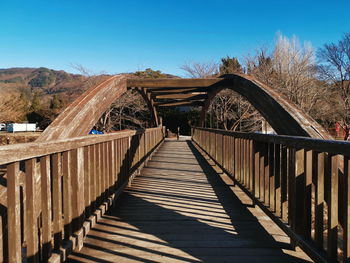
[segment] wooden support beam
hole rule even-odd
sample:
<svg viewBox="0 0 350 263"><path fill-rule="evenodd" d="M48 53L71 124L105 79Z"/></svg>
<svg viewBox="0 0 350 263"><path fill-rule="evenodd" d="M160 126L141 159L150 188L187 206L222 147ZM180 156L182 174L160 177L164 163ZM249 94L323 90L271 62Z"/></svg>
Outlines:
<svg viewBox="0 0 350 263"><path fill-rule="evenodd" d="M159 89L146 88L147 93L151 93L153 95L151 96L158 95L162 95L181 94L187 94L195 92L207 92L211 89L207 87L197 87L195 88L180 88L176 89L172 88L166 88L162 89L158 88Z"/></svg>
<svg viewBox="0 0 350 263"><path fill-rule="evenodd" d="M207 98L207 94L173 94L171 95L156 95L155 97L156 101L160 99L197 99L205 99Z"/></svg>
<svg viewBox="0 0 350 263"><path fill-rule="evenodd" d="M184 101L182 102L172 102L160 105L159 106L159 107L163 107L178 106L203 106L204 103L201 101L192 101L194 102L188 101Z"/></svg>
<svg viewBox="0 0 350 263"><path fill-rule="evenodd" d="M174 78L172 79L127 79L127 87L133 87L156 88L177 88L192 87L190 88L197 87L205 87L213 85L223 81L223 79L222 78L218 78L196 79L186 79Z"/></svg>
<svg viewBox="0 0 350 263"><path fill-rule="evenodd" d="M189 103L197 101L199 101L203 102L203 100L195 99L191 100L193 99L181 99L177 100L175 99L173 100L164 100L156 102L155 103L156 106L163 106L170 103Z"/></svg>

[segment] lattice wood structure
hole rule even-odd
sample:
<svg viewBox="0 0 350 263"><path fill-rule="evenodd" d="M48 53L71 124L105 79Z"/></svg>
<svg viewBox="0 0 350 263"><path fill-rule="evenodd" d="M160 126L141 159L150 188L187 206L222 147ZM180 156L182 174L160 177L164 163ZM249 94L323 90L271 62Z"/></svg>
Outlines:
<svg viewBox="0 0 350 263"><path fill-rule="evenodd" d="M270 135L234 133L202 128L193 128L193 141L215 161L278 225L288 233L292 240L292 244L301 246L313 260L321 262L336 261L341 257L345 263L350 261L349 235L350 231L349 209L350 205L349 161L350 143L323 140L331 138L317 123L286 99L271 88L248 76L235 74L219 78L197 79L139 79L118 75L89 90L70 105L43 133L36 142L0 147L0 165L6 167L6 175L1 178L6 182L0 188L1 215L0 228L0 261L19 262L24 258L29 262L59 262L66 259L71 250L81 248L83 238L129 182L133 179L156 149L163 143L164 135L157 114L157 107L193 105L202 106L202 121L213 97L222 89L229 88L244 96L265 118L279 135ZM128 89L135 89L139 91L150 108L155 128L139 131L128 131L102 135L86 135L107 108ZM325 239L323 227L327 230Z"/></svg>
<svg viewBox="0 0 350 263"><path fill-rule="evenodd" d="M226 75L221 78L193 79L143 79L129 78L123 75L118 75L111 78L99 85L89 90L68 107L44 132L37 141L46 141L54 139L60 139L85 135L93 126L104 112L109 108L111 104L130 88L138 90L142 94L150 109L153 119L155 125L159 124L156 108L170 106L203 106L201 122L204 123L205 114L213 97L220 91L224 89L232 89L247 99L262 115L269 123L278 134L306 136L316 138L331 139L327 132L316 122L291 102L269 87L249 76L241 74Z"/></svg>

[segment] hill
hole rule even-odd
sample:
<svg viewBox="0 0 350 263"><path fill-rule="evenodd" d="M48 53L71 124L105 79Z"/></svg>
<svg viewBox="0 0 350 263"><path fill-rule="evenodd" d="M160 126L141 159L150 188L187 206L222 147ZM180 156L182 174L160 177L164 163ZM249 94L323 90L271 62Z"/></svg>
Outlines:
<svg viewBox="0 0 350 263"><path fill-rule="evenodd" d="M47 127L51 122L65 107L86 90L100 83L110 77L110 75L98 75L89 77L82 75L68 73L62 70L54 70L41 67L39 68L16 68L0 69L0 122L17 122L26 121L38 123L41 128ZM135 77L150 78L173 78L173 75L163 73L158 70L153 70L149 68L143 71L138 71L134 73L126 73Z"/></svg>
<svg viewBox="0 0 350 263"><path fill-rule="evenodd" d="M10 122L27 121L43 123L43 128L52 121L63 108L90 87L95 85L107 78L108 75L93 76L89 77L77 74L68 73L62 70L54 70L42 67L40 68L16 68L0 69L0 122ZM33 118L33 112L35 112L35 118Z"/></svg>
<svg viewBox="0 0 350 263"><path fill-rule="evenodd" d="M46 95L62 93L69 96L76 93L80 94L86 87L84 87L84 83L87 79L87 77L76 74L71 74L61 70L59 71L42 67L40 68L18 68L0 69L0 93L9 92L13 93L20 92L38 93L41 95Z"/></svg>

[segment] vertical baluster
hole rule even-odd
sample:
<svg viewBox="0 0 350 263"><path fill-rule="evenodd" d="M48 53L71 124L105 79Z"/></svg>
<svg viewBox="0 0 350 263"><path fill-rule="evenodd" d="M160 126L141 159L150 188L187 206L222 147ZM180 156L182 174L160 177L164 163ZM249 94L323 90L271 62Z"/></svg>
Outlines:
<svg viewBox="0 0 350 263"><path fill-rule="evenodd" d="M96 160L95 156L96 154L95 149L95 145L91 145L89 146L90 154L90 161L89 159L90 165L90 183L91 181L90 187L90 191L91 197L90 201L91 207L91 211L95 211L96 207L96 200L97 196L96 191Z"/></svg>
<svg viewBox="0 0 350 263"><path fill-rule="evenodd" d="M224 135L222 137L223 142L222 144L223 150L222 148L223 156L223 162L222 166L227 170L226 159L227 155L226 150L227 152L227 137L228 136Z"/></svg>
<svg viewBox="0 0 350 263"><path fill-rule="evenodd" d="M293 231L295 228L295 214L296 206L295 208L296 202L295 182L296 168L296 163L295 165L296 157L296 152L294 148L288 148L288 172L287 176L288 180L288 222L292 229Z"/></svg>
<svg viewBox="0 0 350 263"><path fill-rule="evenodd" d="M276 181L275 174L275 146L273 143L269 143L269 154L268 158L269 172L269 182L270 180L269 187L269 191L268 189L269 195L269 204L268 202L271 211L274 212L276 211L276 203L275 196L276 198L275 185L275 179Z"/></svg>
<svg viewBox="0 0 350 263"><path fill-rule="evenodd" d="M245 184L244 183L244 176L245 172L244 167L245 149L244 144L244 139L241 138L240 141L240 155L239 153L240 159L240 179L241 183Z"/></svg>
<svg viewBox="0 0 350 263"><path fill-rule="evenodd" d="M85 216L88 217L89 217L91 212L90 201L91 203L90 196L90 187L91 183L90 176L90 164L91 166L90 159L90 150L89 146L85 146L83 149L84 159L84 194L85 204L84 202L85 210Z"/></svg>
<svg viewBox="0 0 350 263"><path fill-rule="evenodd" d="M275 144L275 148L274 151L275 155L274 162L274 166L275 186L275 211L277 216L280 217L281 217L281 173L280 169L281 165L281 145L279 144Z"/></svg>
<svg viewBox="0 0 350 263"><path fill-rule="evenodd" d="M98 207L101 203L102 193L101 179L102 181L101 172L101 143L94 145L95 151L96 171L95 169L96 174L95 179L96 185L95 189L97 198L96 206Z"/></svg>
<svg viewBox="0 0 350 263"><path fill-rule="evenodd" d="M119 188L121 184L122 177L121 176L122 159L121 152L121 139L118 139L117 142L117 178L118 176L117 181L117 187Z"/></svg>
<svg viewBox="0 0 350 263"><path fill-rule="evenodd" d="M323 243L324 237L323 239L324 217L324 191L325 187L324 184L325 158L325 154L318 152L314 152L313 164L314 164L313 170L313 174L315 185L315 240L316 244L319 249L323 249Z"/></svg>
<svg viewBox="0 0 350 263"><path fill-rule="evenodd" d="M251 180L252 180L251 176L252 164L252 155L251 140L247 139L246 143L247 145L247 153L246 157L247 159L246 163L247 167L247 187L249 191L252 191L251 184Z"/></svg>
<svg viewBox="0 0 350 263"><path fill-rule="evenodd" d="M269 153L270 145L269 143L264 143L264 156L265 154L264 163L264 182L265 180L264 187L264 202L266 206L269 206L270 204L270 163L269 159L270 151Z"/></svg>
<svg viewBox="0 0 350 263"><path fill-rule="evenodd" d="M27 240L28 240L27 245L27 262L38 262L38 229L36 213L37 210L36 207L37 200L35 200L37 190L36 189L36 183L35 183L37 175L36 170L36 158L25 161L26 185L26 205L27 205L25 213L26 213L26 224L25 228Z"/></svg>
<svg viewBox="0 0 350 263"><path fill-rule="evenodd" d="M118 170L118 155L117 140L113 140L113 157L112 155L113 161L113 187L114 191L117 190L117 186Z"/></svg>
<svg viewBox="0 0 350 263"><path fill-rule="evenodd" d="M329 154L327 159L328 159L329 168L327 172L327 180L328 178L327 187L327 191L328 213L328 219L327 232L328 230L327 251L328 257L330 261L337 261L337 249L338 215L338 168L339 164L338 156Z"/></svg>
<svg viewBox="0 0 350 263"><path fill-rule="evenodd" d="M242 139L240 138L238 138L237 156L238 160L237 159L238 168L237 166L238 170L238 179L241 183L242 179Z"/></svg>
<svg viewBox="0 0 350 263"><path fill-rule="evenodd" d="M233 175L236 180L238 179L237 174L237 140L234 136L233 138L233 155L232 159L233 165Z"/></svg>
<svg viewBox="0 0 350 263"><path fill-rule="evenodd" d="M137 148L137 160L136 160L139 165L142 158L141 155L141 134L138 135L137 136L137 143L138 141ZM160 142L160 138L158 133L157 136L157 141Z"/></svg>
<svg viewBox="0 0 350 263"><path fill-rule="evenodd" d="M109 170L110 182L109 186L111 190L111 193L113 193L113 188L115 180L115 156L114 141L109 141Z"/></svg>
<svg viewBox="0 0 350 263"><path fill-rule="evenodd" d="M53 215L53 222L54 244L54 249L57 250L60 248L62 240L62 233L63 229L62 222L62 205L61 178L62 174L61 165L61 153L57 153L52 155L52 185L53 191L52 195Z"/></svg>
<svg viewBox="0 0 350 263"><path fill-rule="evenodd" d="M108 142L104 142L104 161L105 181L105 185L106 197L108 197L110 193L109 191L110 183L110 176L109 172L110 172L109 166L110 168L109 157L109 146Z"/></svg>
<svg viewBox="0 0 350 263"><path fill-rule="evenodd" d="M52 210L51 201L51 189L50 166L50 156L44 156L40 158L41 187L41 196L42 218L42 236L43 250L42 248L43 254L43 262L47 261L51 255L51 251L52 247L51 243L52 241L52 227L51 220L52 222L51 208Z"/></svg>
<svg viewBox="0 0 350 263"><path fill-rule="evenodd" d="M242 144L241 147L241 152L242 160L241 158L242 168L242 183L245 187L246 185L246 177L247 173L246 164L246 149L247 151L246 144L246 139L241 139Z"/></svg>
<svg viewBox="0 0 350 263"><path fill-rule="evenodd" d="M104 151L105 145L103 142L99 144L99 153L100 171L100 187L101 199L101 203L104 201L105 197L105 161Z"/></svg>
<svg viewBox="0 0 350 263"><path fill-rule="evenodd" d="M63 176L63 191L64 223L64 235L65 239L69 239L69 238L72 234L72 225L71 227L72 219L72 195L71 174L71 168L70 151L65 151L67 152L63 152L62 159L62 164L63 170L62 168Z"/></svg>
<svg viewBox="0 0 350 263"><path fill-rule="evenodd" d="M263 141L260 145L260 159L259 178L259 197L261 202L264 202L265 200L265 166L266 152L265 150L266 146L264 142Z"/></svg>
<svg viewBox="0 0 350 263"><path fill-rule="evenodd" d="M249 140L249 173L249 188L252 193L253 191L253 196L254 194L254 161L254 157L253 144L253 140Z"/></svg>
<svg viewBox="0 0 350 263"><path fill-rule="evenodd" d="M254 185L253 189L254 193L254 195L258 200L260 197L259 189L260 183L260 174L259 176L260 168L260 152L261 146L260 148L260 143L256 141L253 141L254 157Z"/></svg>
<svg viewBox="0 0 350 263"><path fill-rule="evenodd" d="M106 142L103 142L103 151L102 156L103 156L102 160L103 166L103 183L104 200L108 195L108 150L108 146Z"/></svg>
<svg viewBox="0 0 350 263"><path fill-rule="evenodd" d="M344 156L344 180L343 184L344 188L344 194L343 198L344 202L343 221L343 262L347 262L346 263L350 262L350 215L349 217L350 209L350 186L349 182L350 174L350 160L349 156Z"/></svg>
<svg viewBox="0 0 350 263"><path fill-rule="evenodd" d="M123 138L121 142L122 142L122 152L123 168L123 172L122 170L123 176L123 181L124 183L127 179L127 168L128 164L127 151L127 146L126 139L129 140L129 138ZM148 131L147 149L151 148L150 147L150 135Z"/></svg>
<svg viewBox="0 0 350 263"><path fill-rule="evenodd" d="M288 150L286 146L282 145L281 146L281 211L281 216L283 221L286 222L288 221L288 194L287 196L288 190Z"/></svg>
<svg viewBox="0 0 350 263"><path fill-rule="evenodd" d="M71 167L72 183L71 181L73 191L72 192L72 201L73 231L74 232L78 231L81 227L83 222L84 214L84 203L85 205L84 198L84 161L83 148L79 148L71 151Z"/></svg>
<svg viewBox="0 0 350 263"><path fill-rule="evenodd" d="M8 262L13 263L21 262L21 230L20 207L20 193L19 170L19 162L8 164L7 169L7 201L8 207L7 211L8 221L9 222L8 226Z"/></svg>
<svg viewBox="0 0 350 263"><path fill-rule="evenodd" d="M249 189L249 153L248 140L246 139L244 139L244 179L245 177L244 182L245 187Z"/></svg>
<svg viewBox="0 0 350 263"><path fill-rule="evenodd" d="M229 161L229 168L231 175L234 175L233 166L234 168L234 139L231 135L229 138L229 153L228 157Z"/></svg>
<svg viewBox="0 0 350 263"><path fill-rule="evenodd" d="M296 149L295 160L295 212L294 210L295 215L294 220L295 218L295 225L294 229L297 234L304 234L304 230L305 226L304 224L305 206L304 208L305 202L305 187L306 183L305 164L305 153L304 149Z"/></svg>
<svg viewBox="0 0 350 263"><path fill-rule="evenodd" d="M304 223L303 221L304 228L303 226L304 232L303 231L304 236L308 239L311 239L311 235L312 215L312 184L312 162L313 162L312 158L313 154L311 150L307 150L306 152L305 150L305 183L304 210Z"/></svg>

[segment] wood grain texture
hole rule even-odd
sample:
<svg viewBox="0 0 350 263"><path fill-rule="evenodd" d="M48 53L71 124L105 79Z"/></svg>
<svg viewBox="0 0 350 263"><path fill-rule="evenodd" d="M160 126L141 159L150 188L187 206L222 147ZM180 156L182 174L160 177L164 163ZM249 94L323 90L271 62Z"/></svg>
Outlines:
<svg viewBox="0 0 350 263"><path fill-rule="evenodd" d="M8 234L11 238L8 239L8 250L9 250L8 254L9 262L21 262L21 237L20 232L21 234L20 205L20 196L19 175L18 177L19 171L19 162L14 162L16 163L9 164L7 168L7 186L8 192L7 190L8 207L7 212L8 218L8 222L11 222L8 227Z"/></svg>
<svg viewBox="0 0 350 263"><path fill-rule="evenodd" d="M87 135L79 137L54 141L37 143L38 142L8 145L0 147L0 165L18 161L23 160L29 159L55 153L62 152L86 146L120 138L124 138L135 135L135 134L150 133L161 129L161 126L156 128L150 128L143 131L142 130L136 131L122 131L108 134L98 135Z"/></svg>
<svg viewBox="0 0 350 263"><path fill-rule="evenodd" d="M310 262L303 252L290 250L289 239L260 209L249 206L251 200L241 191L232 185L226 176L219 176L215 170L204 159L190 142L182 141L166 141L143 169L140 176L136 177L130 187L122 194L115 207L109 210L89 233L81 250L75 252L69 257L68 262L298 262Z"/></svg>

